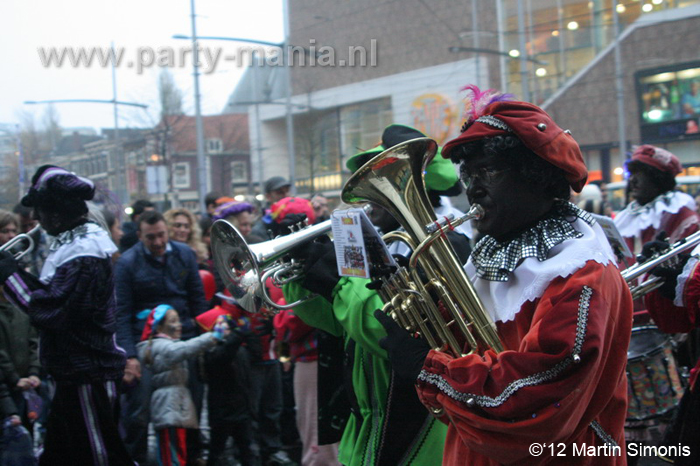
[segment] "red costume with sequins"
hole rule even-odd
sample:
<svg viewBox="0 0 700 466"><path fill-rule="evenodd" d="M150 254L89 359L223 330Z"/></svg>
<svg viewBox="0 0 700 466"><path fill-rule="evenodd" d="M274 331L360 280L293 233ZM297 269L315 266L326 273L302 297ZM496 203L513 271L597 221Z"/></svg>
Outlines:
<svg viewBox="0 0 700 466"><path fill-rule="evenodd" d="M443 465L552 464L574 464L617 465L626 464L623 426L626 414L626 354L632 325L632 302L628 287L616 267L614 257L599 226L579 218L570 225L583 235L565 240L545 251L545 260L524 256L512 261L514 270L508 271L506 280L483 279L471 257L466 267L467 274L496 324L506 351L496 354L493 350L457 358L442 352L430 351L418 379L418 392L423 403L449 425ZM477 244L474 255L481 251Z"/></svg>

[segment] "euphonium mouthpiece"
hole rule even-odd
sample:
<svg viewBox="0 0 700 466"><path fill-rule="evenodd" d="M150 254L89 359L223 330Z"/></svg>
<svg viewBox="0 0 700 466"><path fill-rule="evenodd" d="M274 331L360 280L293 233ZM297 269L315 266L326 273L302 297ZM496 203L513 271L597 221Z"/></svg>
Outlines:
<svg viewBox="0 0 700 466"><path fill-rule="evenodd" d="M425 226L428 234L432 234L437 231L448 225L452 228L454 228L464 223L473 219L480 219L484 214L484 210L479 204L473 204L468 212L455 220L452 214L439 219L433 223Z"/></svg>
<svg viewBox="0 0 700 466"><path fill-rule="evenodd" d="M485 213L483 207L478 204L473 204L467 214L465 214L465 217L470 217L465 220L477 219L475 220L477 220L483 217L484 213Z"/></svg>

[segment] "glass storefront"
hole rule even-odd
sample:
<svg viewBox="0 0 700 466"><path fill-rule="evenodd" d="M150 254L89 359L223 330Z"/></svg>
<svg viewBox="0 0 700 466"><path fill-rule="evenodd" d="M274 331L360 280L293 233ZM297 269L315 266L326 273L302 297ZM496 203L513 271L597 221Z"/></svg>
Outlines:
<svg viewBox="0 0 700 466"><path fill-rule="evenodd" d="M503 31L505 48L513 58L507 61L508 90L519 95L522 91L522 79L526 77L532 103L541 104L569 79L584 67L604 48L614 41L614 26L613 7L617 11L620 31L644 15L666 9L686 7L700 2L700 0L593 0L589 1L571 0L522 0L522 7L519 13L518 0L502 0L506 17ZM525 55L526 71L522 71L520 59ZM525 50L521 50L521 42L525 44Z"/></svg>

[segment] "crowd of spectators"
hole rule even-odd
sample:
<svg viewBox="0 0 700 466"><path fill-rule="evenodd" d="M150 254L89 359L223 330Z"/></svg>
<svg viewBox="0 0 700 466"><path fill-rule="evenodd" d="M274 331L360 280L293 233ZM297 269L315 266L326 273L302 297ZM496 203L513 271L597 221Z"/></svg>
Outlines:
<svg viewBox="0 0 700 466"><path fill-rule="evenodd" d="M132 203L130 217L121 222L119 210L91 206L87 219L109 233L115 248L107 252L112 259L116 322L116 347L123 351L126 361L118 388L120 402L119 431L129 456L136 464L174 464L179 465L228 464L234 459L243 465L291 465L301 462L302 446L295 421L301 421L304 442L319 443L308 437L308 413L316 411L304 406L301 420L295 418L294 400L306 400L304 394L292 395L294 387L301 385L291 377L297 359L302 366L315 359L303 354L289 340L293 312L274 322L273 312L250 313L239 307L226 291L213 264L210 235L212 223L221 218L233 224L250 244L271 239L274 228L270 207L289 197L290 183L278 176L265 183L267 205L262 208L215 193L206 196L207 212L199 216L185 208L174 208L160 212L155 204L145 199ZM40 452L47 416L57 381L39 363L39 336L28 315L0 295L0 414L9 426L23 427L36 453ZM39 227L33 210L20 204L12 212L0 210L0 247L23 232L32 238L28 253L18 260L20 268L39 277L53 238ZM312 200L303 200L309 211L309 220L329 218L328 199L316 194ZM155 428L158 452L149 451L149 427ZM302 464L315 464L310 446ZM27 238L7 250L11 254L28 242ZM281 291L269 283L270 292L281 298ZM204 422L210 427L210 435L205 435L200 428ZM313 335L305 335L305 340L312 343Z"/></svg>

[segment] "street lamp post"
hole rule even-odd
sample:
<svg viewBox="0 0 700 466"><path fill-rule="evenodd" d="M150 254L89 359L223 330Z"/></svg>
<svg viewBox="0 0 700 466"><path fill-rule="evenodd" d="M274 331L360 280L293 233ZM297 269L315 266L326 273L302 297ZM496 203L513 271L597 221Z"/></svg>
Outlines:
<svg viewBox="0 0 700 466"><path fill-rule="evenodd" d="M284 10L284 33L285 39L283 53L286 58L285 62L286 94L286 124L289 159L289 180L291 187L291 195L295 194L296 189L295 176L296 165L295 158L294 135L292 107L291 101L292 93L291 69L292 65L291 61L290 38L289 11L289 0L283 0Z"/></svg>
<svg viewBox="0 0 700 466"><path fill-rule="evenodd" d="M206 209L205 200L207 188L206 165L204 154L204 134L201 110L199 82L198 49L196 27L195 0L190 0L191 8L192 45L193 59L194 92L195 102L196 138L198 174L198 191L200 211L202 214L206 213Z"/></svg>
<svg viewBox="0 0 700 466"><path fill-rule="evenodd" d="M517 0L518 30L520 54L520 68L522 92L522 100L529 102L530 100L530 94L528 78L528 73L526 59L526 45L525 38L524 15L522 0Z"/></svg>
<svg viewBox="0 0 700 466"><path fill-rule="evenodd" d="M289 160L289 181L293 190L295 186L295 152L294 139L293 118L292 107L298 106L291 102L292 93L291 80L290 50L288 39L288 35L285 31L285 43L279 43L248 39L244 38L213 36L196 36L193 29L193 36L188 36L180 34L171 36L175 39L192 40L194 45L199 40L215 40L241 42L273 47L282 48L283 56L285 60L285 76L286 110L285 114L288 152ZM197 69L199 64L195 58L193 65L195 69L195 76L199 75ZM198 103L198 92L195 91L197 95L196 99ZM261 138L259 132L257 137Z"/></svg>
<svg viewBox="0 0 700 466"><path fill-rule="evenodd" d="M620 48L620 41L619 20L616 5L612 9L615 39L614 50L615 75L617 104L618 122L619 158L621 167L624 167L626 160L626 127L624 93L624 76Z"/></svg>

